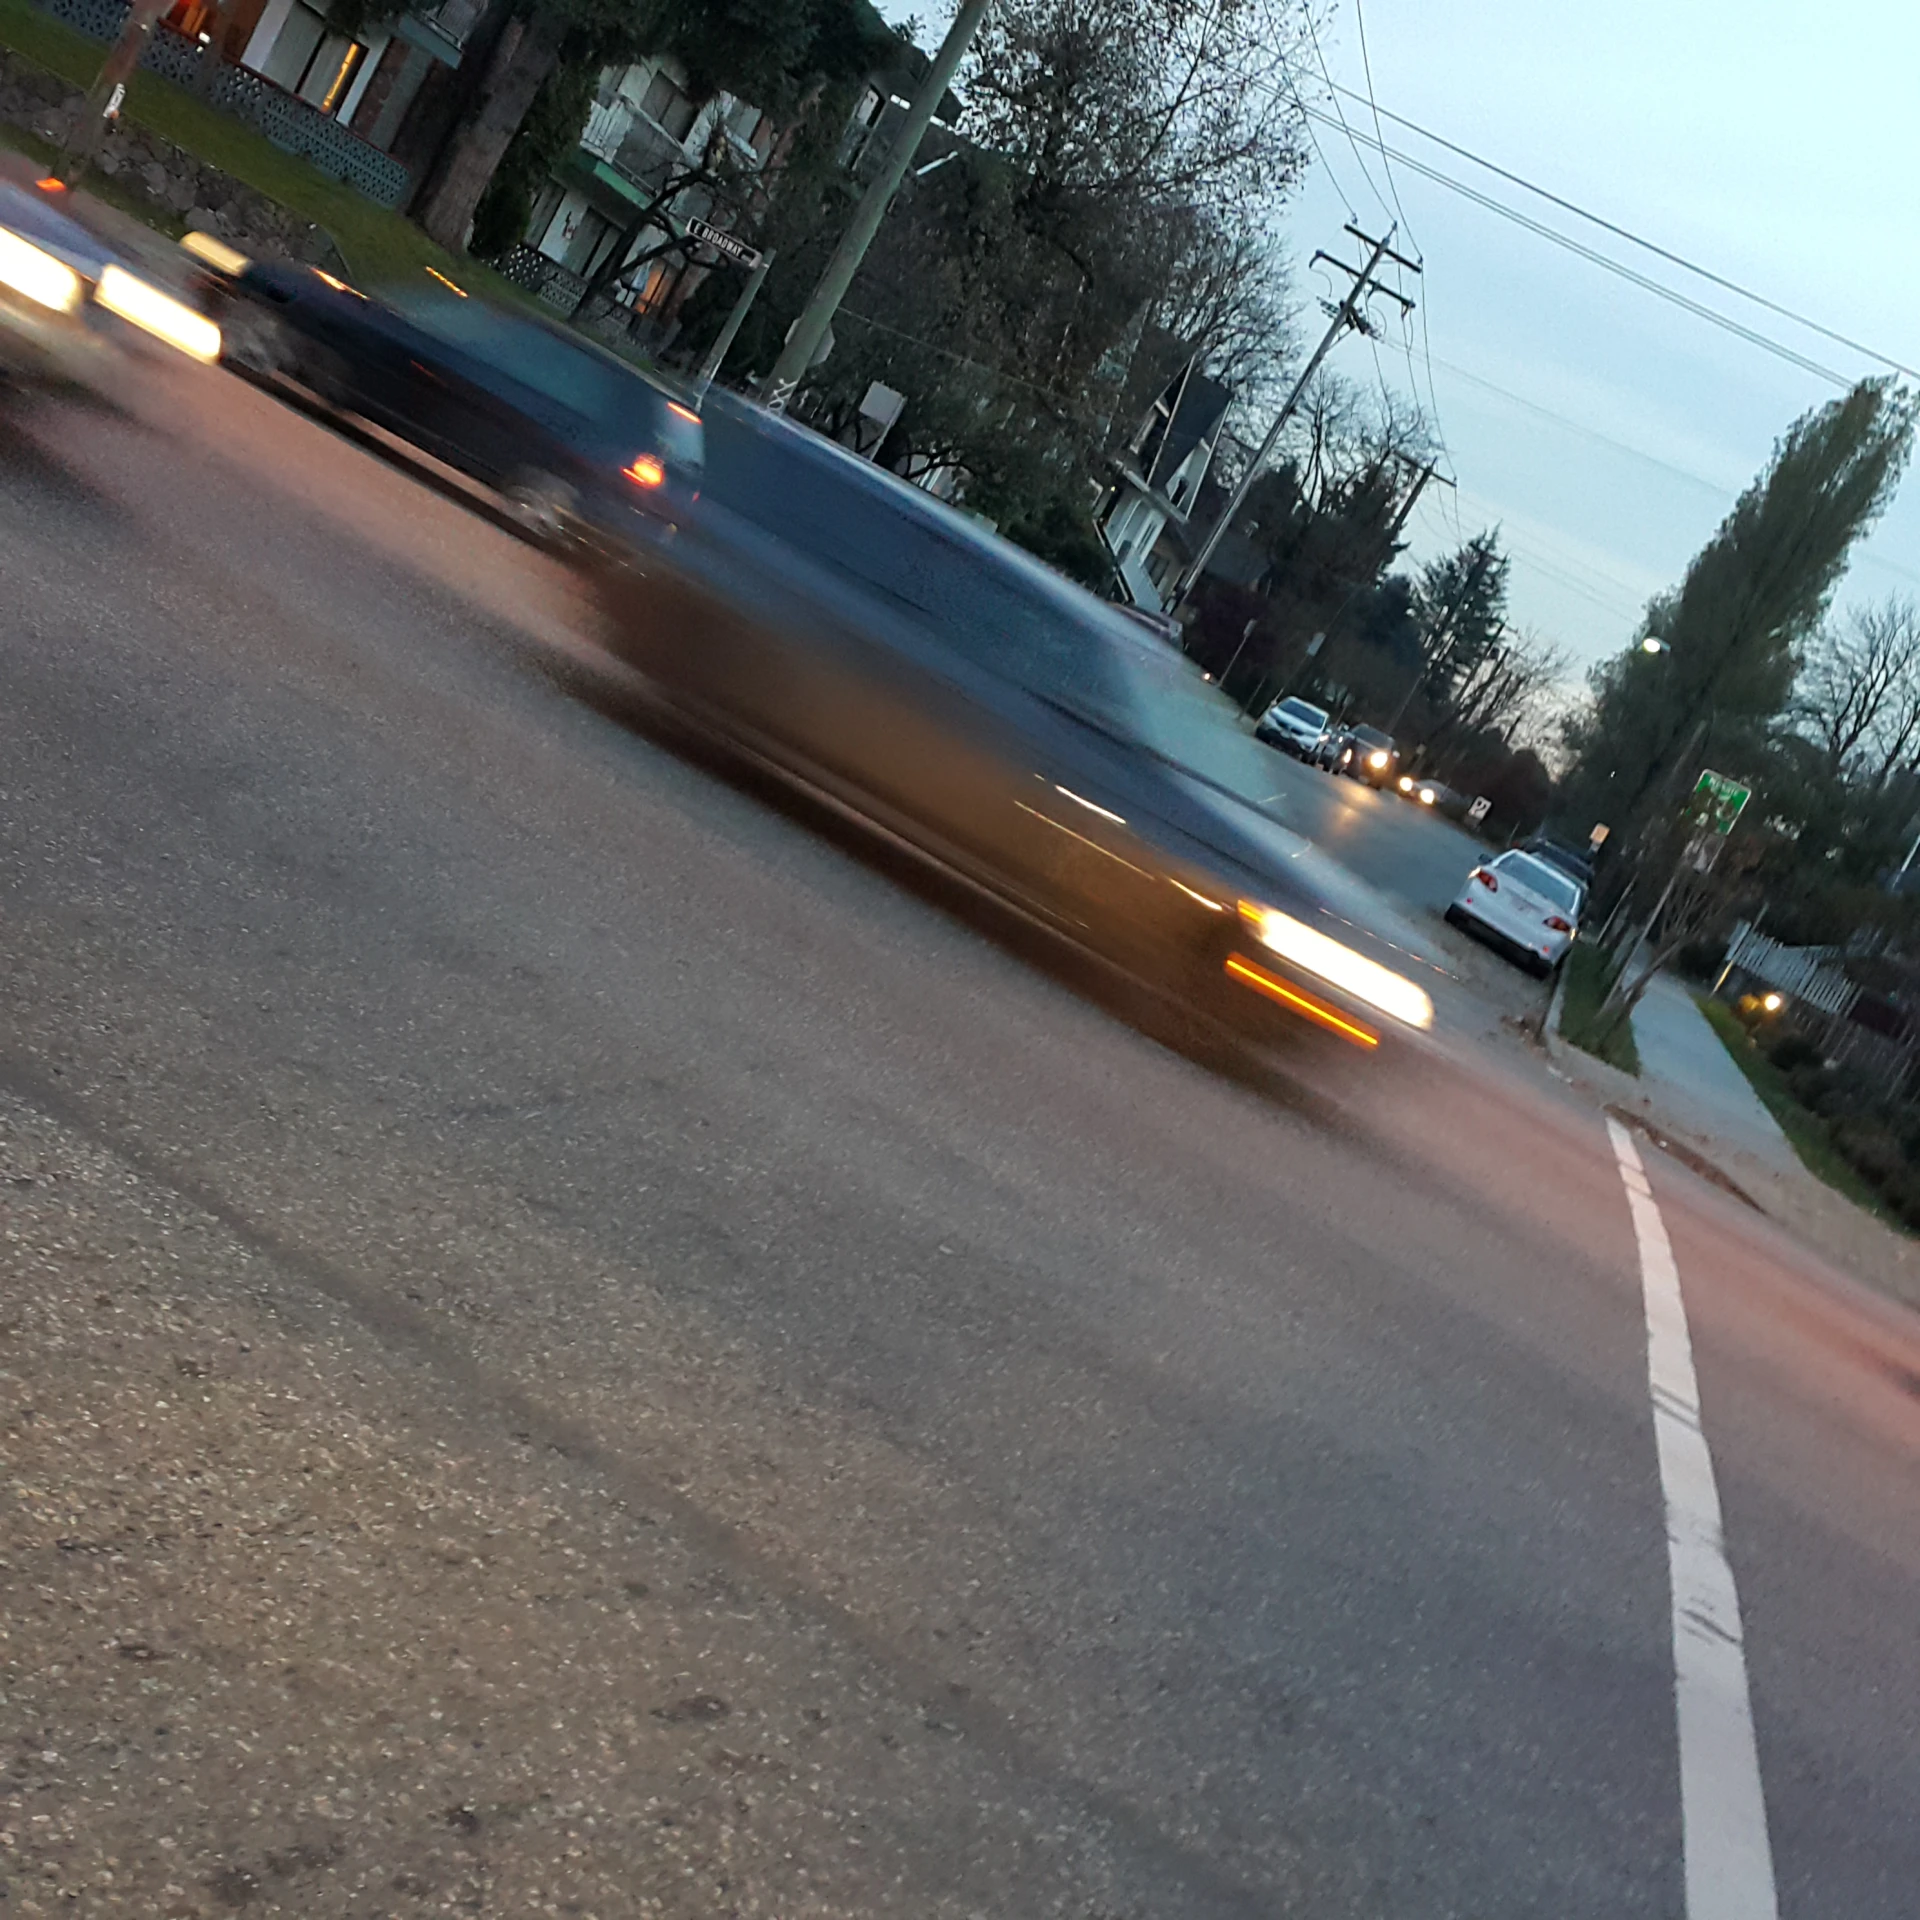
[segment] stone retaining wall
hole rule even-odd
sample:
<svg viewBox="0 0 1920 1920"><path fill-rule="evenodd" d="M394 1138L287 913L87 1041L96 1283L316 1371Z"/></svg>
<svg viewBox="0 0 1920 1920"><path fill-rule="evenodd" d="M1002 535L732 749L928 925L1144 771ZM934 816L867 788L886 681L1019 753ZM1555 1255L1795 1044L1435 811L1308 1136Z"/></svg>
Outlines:
<svg viewBox="0 0 1920 1920"><path fill-rule="evenodd" d="M113 180L116 189L176 225L211 232L250 256L303 262L343 270L338 249L325 229L303 220L273 200L143 128L124 122L108 132L94 164L96 172ZM0 122L20 127L57 147L84 98L80 90L11 50L0 47Z"/></svg>

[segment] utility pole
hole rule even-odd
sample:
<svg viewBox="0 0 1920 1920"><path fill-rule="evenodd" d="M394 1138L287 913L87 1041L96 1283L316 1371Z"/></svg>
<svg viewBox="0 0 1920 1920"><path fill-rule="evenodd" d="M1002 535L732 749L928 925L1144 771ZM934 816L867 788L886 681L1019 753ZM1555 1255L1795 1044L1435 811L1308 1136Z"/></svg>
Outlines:
<svg viewBox="0 0 1920 1920"><path fill-rule="evenodd" d="M1443 485L1454 486L1453 481L1437 474L1437 462L1432 461L1417 467L1413 482L1386 532L1384 543L1390 561L1395 546L1426 486L1436 477L1441 477Z"/></svg>
<svg viewBox="0 0 1920 1920"><path fill-rule="evenodd" d="M1490 549L1484 545L1476 547L1465 577L1448 610L1440 628L1447 635L1445 647L1437 647L1432 659L1423 660L1386 727L1388 734L1394 732L1414 697L1435 669L1450 658L1458 639L1458 625L1467 605L1490 561Z"/></svg>
<svg viewBox="0 0 1920 1920"><path fill-rule="evenodd" d="M1187 599L1241 507L1311 379L1338 340L1349 329L1368 333L1371 324L1362 310L1365 299L1374 292L1384 292L1410 314L1414 302L1374 278L1383 258L1417 274L1421 267L1390 249L1394 229L1377 241L1349 223L1344 230L1371 250L1365 265L1357 269L1323 251L1315 252L1309 265L1322 262L1352 277L1352 286L1334 310L1330 326L1309 359L1230 498L1174 592L1167 610L1176 611Z"/></svg>
<svg viewBox="0 0 1920 1920"><path fill-rule="evenodd" d="M120 33L108 53L75 116L56 159L57 176L69 190L76 188L86 175L108 125L118 119L128 83L139 63L156 22L168 11L169 0L135 0Z"/></svg>
<svg viewBox="0 0 1920 1920"><path fill-rule="evenodd" d="M773 411L784 411L799 382L804 378L918 148L924 132L990 6L992 0L962 0L951 26L912 100L885 161L869 185L808 302L794 326L768 379L765 402Z"/></svg>

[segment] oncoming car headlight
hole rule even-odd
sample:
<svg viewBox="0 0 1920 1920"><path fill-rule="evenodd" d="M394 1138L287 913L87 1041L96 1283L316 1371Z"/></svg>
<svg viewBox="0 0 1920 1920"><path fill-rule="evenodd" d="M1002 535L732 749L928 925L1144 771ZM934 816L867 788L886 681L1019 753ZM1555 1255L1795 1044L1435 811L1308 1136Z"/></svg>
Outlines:
<svg viewBox="0 0 1920 1920"><path fill-rule="evenodd" d="M1414 982L1285 913L1242 900L1239 910L1243 921L1251 927L1261 944L1282 958L1408 1026L1429 1030L1435 1014L1430 996Z"/></svg>
<svg viewBox="0 0 1920 1920"><path fill-rule="evenodd" d="M115 265L105 266L94 295L99 305L200 362L211 363L219 358L222 342L219 328L190 306Z"/></svg>
<svg viewBox="0 0 1920 1920"><path fill-rule="evenodd" d="M1376 771L1385 769L1389 763L1389 755L1387 751L1382 749L1375 749L1368 756L1368 765Z"/></svg>
<svg viewBox="0 0 1920 1920"><path fill-rule="evenodd" d="M84 288L80 276L61 260L9 230L0 227L0 285L54 312L70 313L78 309Z"/></svg>

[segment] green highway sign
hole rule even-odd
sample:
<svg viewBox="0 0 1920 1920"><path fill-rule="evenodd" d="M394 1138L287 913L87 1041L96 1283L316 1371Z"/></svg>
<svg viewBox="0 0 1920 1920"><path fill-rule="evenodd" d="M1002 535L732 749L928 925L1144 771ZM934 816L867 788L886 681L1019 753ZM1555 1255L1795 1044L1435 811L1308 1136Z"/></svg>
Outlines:
<svg viewBox="0 0 1920 1920"><path fill-rule="evenodd" d="M1703 828L1723 837L1730 834L1742 811L1751 798L1750 788L1728 777L1708 770L1701 772L1692 796L1693 809Z"/></svg>

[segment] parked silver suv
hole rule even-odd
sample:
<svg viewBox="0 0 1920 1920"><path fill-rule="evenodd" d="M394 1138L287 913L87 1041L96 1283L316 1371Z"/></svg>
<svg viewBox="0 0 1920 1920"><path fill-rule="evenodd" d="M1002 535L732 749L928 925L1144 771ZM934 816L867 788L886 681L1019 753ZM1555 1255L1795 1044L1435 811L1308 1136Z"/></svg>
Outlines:
<svg viewBox="0 0 1920 1920"><path fill-rule="evenodd" d="M1329 716L1325 710L1295 696L1288 696L1277 701L1263 714L1255 729L1256 737L1300 758L1309 758L1326 733Z"/></svg>

